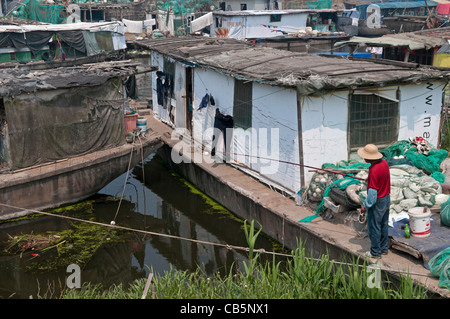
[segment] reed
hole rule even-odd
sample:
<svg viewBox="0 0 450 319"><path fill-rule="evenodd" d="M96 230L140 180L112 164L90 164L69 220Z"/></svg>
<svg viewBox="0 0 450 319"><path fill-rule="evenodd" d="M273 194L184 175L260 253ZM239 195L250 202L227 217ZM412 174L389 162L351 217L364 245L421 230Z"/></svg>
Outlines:
<svg viewBox="0 0 450 319"><path fill-rule="evenodd" d="M370 273L367 268L367 264L360 265L358 260L353 260L347 264L335 263L326 254L317 260L306 256L306 252L300 241L290 257L283 261L277 261L274 256L273 261L263 264L259 259L260 254L255 252L255 241L260 231L254 232L253 221L246 230L246 238L249 245L249 260L245 264L244 271L235 273L231 268L226 276L215 275L208 277L199 268L193 272L170 269L161 275L155 275L153 279L156 299L301 299L423 299L427 297L426 289L418 285L408 276L402 277L399 288L387 280L379 287L372 287L368 284ZM112 298L129 299L140 299L144 290L146 279L142 279L132 282L127 288L123 285L114 285L105 290L98 285L84 284L81 289L67 290L63 297L69 299L108 299ZM151 298L150 293L146 298Z"/></svg>

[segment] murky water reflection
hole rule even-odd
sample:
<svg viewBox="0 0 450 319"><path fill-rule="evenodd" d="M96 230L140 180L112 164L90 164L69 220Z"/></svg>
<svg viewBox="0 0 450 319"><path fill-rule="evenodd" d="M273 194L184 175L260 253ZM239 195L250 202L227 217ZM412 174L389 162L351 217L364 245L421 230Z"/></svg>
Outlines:
<svg viewBox="0 0 450 319"><path fill-rule="evenodd" d="M194 192L184 181L167 170L159 157L155 153L144 161L144 165L139 165L129 172L122 202L106 200L110 196L121 198L126 175L122 175L103 189L94 197L93 214L95 220L109 224L117 214L116 224L131 228L195 239L207 242L220 243L246 247L245 237L242 227L242 222L222 210L221 206L209 201L205 197ZM135 232L130 232L127 241L108 245L97 250L90 260L82 266L81 282L101 283L105 288L112 284L128 283L138 278L146 278L152 269L153 273L160 274L171 268L194 271L199 264L209 276L217 272L225 273L234 264L240 266L247 256L244 251L229 250L218 246ZM5 255L0 253L0 298L10 298L47 297L58 298L68 275L65 268L59 271L43 272L27 271L25 267L38 257L33 257L29 251L21 255ZM37 218L0 225L0 242L5 242L7 237L27 233L36 234L62 230L70 227L70 222L60 218L44 216ZM257 242L257 248L273 250L273 243L260 235ZM59 258L55 252L50 258Z"/></svg>

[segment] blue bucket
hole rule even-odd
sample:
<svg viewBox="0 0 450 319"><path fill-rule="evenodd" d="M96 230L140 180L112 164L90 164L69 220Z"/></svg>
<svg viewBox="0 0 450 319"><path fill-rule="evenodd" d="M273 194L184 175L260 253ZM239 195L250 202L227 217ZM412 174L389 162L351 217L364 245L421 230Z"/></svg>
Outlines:
<svg viewBox="0 0 450 319"><path fill-rule="evenodd" d="M141 128L141 133L146 133L147 127L147 119L143 117L138 117L137 120L137 128Z"/></svg>

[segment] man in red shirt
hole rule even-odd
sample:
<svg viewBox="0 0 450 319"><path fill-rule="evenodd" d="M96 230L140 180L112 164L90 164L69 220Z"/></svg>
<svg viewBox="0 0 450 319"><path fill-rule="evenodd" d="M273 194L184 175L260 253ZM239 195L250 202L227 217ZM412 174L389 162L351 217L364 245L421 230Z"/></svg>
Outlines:
<svg viewBox="0 0 450 319"><path fill-rule="evenodd" d="M367 196L361 208L362 213L367 213L367 222L368 234L371 242L371 246L370 250L367 254L367 256L378 259L383 255L387 255L388 251L388 225L390 201L390 190L391 192L389 166L376 146L372 144L368 144L358 150L358 155L362 157L366 162L372 164L369 168L369 175L367 179Z"/></svg>

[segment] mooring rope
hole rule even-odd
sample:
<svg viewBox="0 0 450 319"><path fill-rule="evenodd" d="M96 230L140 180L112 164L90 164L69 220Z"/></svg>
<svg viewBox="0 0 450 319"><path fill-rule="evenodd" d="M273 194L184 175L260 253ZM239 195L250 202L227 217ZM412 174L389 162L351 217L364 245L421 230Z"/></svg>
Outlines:
<svg viewBox="0 0 450 319"><path fill-rule="evenodd" d="M115 223L122 201L126 187L126 183L128 179L129 172L130 170L134 147L132 144L131 147L132 145L131 149L130 156L129 160L128 165L126 176L125 178L121 196L120 197L119 203L117 208L116 213L113 219L114 224Z"/></svg>
<svg viewBox="0 0 450 319"><path fill-rule="evenodd" d="M227 244L217 243L200 240L178 236L131 228L130 227L120 226L112 222L108 224L90 220L86 220L74 217L61 215L30 209L19 207L12 205L0 203L1 206L27 211L34 213L61 218L67 219L79 222L83 222L118 229L142 233L144 234L165 237L175 239L188 241L199 244L204 244L216 246L228 249L229 250L236 250L249 251L249 247L238 246ZM384 271L393 272L404 274L428 277L433 277L428 274L417 273L408 271L404 271L399 269L395 270L390 268L385 268L378 266L380 270ZM263 254L269 254L282 257L296 258L292 254L280 253L272 251L267 251L262 248L260 249L255 249L252 251ZM329 261L335 264L353 266L353 264L334 260ZM322 259L303 256L306 259L316 261L322 261ZM362 268L365 265L358 265L357 266Z"/></svg>

